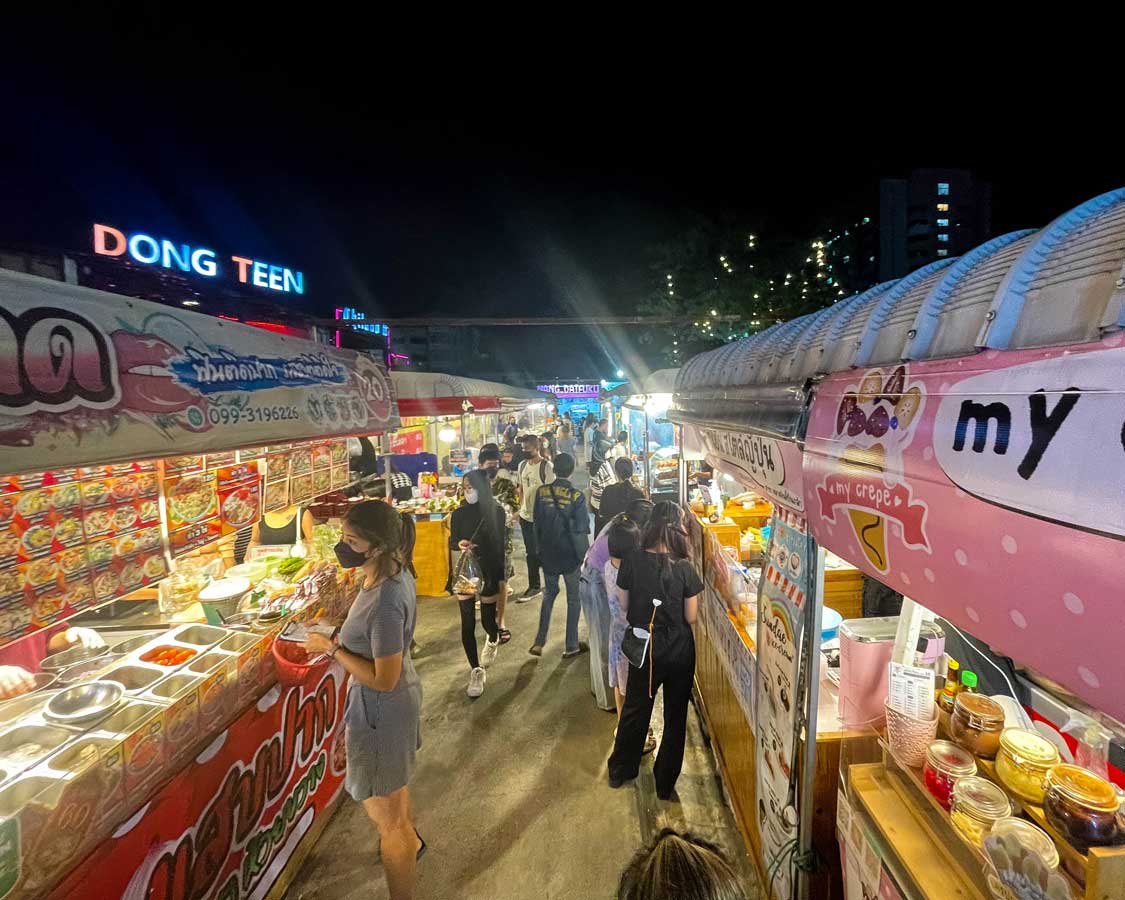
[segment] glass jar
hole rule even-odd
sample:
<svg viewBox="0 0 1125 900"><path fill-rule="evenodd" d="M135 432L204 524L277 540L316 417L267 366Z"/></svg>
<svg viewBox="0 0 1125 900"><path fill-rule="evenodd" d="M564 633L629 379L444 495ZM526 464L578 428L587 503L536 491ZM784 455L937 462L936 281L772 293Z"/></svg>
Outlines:
<svg viewBox="0 0 1125 900"><path fill-rule="evenodd" d="M1059 866L1059 854L1054 842L1048 834L1040 828L1027 820L1016 817L1006 817L996 821L985 839L995 837L1001 839L1010 859L1014 862L1019 860L1019 849L1026 850L1039 858L1046 868L1053 871Z"/></svg>
<svg viewBox="0 0 1125 900"><path fill-rule="evenodd" d="M954 784L961 778L974 775L978 772L976 762L972 755L959 746L949 741L940 740L932 742L926 751L926 758L923 768L924 783L929 791L947 811L951 808Z"/></svg>
<svg viewBox="0 0 1125 900"><path fill-rule="evenodd" d="M1109 782L1081 767L1068 764L1059 764L1049 770L1046 777L1044 808L1048 823L1073 846L1084 853L1092 846L1108 846L1122 838L1118 817L1119 801L1116 791Z"/></svg>
<svg viewBox="0 0 1125 900"><path fill-rule="evenodd" d="M954 785L950 819L964 837L975 846L982 847L983 839L997 820L1010 816L1012 811L1009 799L1002 789L980 776L968 776L958 779Z"/></svg>
<svg viewBox="0 0 1125 900"><path fill-rule="evenodd" d="M957 695L950 723L950 735L956 743L978 757L992 760L1000 749L1000 735L1004 727L1005 714L1002 707L987 696L963 691Z"/></svg>
<svg viewBox="0 0 1125 900"><path fill-rule="evenodd" d="M1010 791L1021 799L1042 806L1045 794L1044 779L1049 769L1060 762L1059 752L1054 744L1036 732L1020 728L1007 728L1000 735L1000 749L996 758L996 774L1001 783Z"/></svg>

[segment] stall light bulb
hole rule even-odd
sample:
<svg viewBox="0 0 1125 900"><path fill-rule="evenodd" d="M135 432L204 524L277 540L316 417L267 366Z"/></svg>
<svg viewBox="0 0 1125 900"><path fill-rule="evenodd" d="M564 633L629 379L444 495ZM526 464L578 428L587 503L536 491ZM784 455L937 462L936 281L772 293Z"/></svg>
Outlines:
<svg viewBox="0 0 1125 900"><path fill-rule="evenodd" d="M456 438L456 432L451 426L444 426L439 432L439 440L446 443L452 443Z"/></svg>

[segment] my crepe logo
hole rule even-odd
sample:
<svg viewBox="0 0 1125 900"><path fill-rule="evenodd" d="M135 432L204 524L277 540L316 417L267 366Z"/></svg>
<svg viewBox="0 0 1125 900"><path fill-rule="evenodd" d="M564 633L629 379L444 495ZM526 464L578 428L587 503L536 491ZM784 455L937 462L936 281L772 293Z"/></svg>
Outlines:
<svg viewBox="0 0 1125 900"><path fill-rule="evenodd" d="M903 479L903 453L913 438L913 425L925 406L925 394L920 384L909 384L906 366L899 366L888 374L879 369L867 371L858 386L850 386L844 393L836 415L835 436L850 438L839 458L841 472L829 474L817 489L822 518L835 524L837 506L846 509L850 523L866 559L877 571L886 572L889 567L886 533L887 520L899 523L903 543L908 547L931 550L925 532L925 521L928 510L924 502L913 500L911 487Z"/></svg>

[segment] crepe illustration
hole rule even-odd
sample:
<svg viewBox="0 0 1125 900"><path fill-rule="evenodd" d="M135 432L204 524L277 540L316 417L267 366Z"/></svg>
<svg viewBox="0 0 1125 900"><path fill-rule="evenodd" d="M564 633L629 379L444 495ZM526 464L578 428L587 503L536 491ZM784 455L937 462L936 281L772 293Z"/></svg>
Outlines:
<svg viewBox="0 0 1125 900"><path fill-rule="evenodd" d="M886 546L886 530L884 517L871 512L848 508L848 514L861 549L868 561L880 572L885 572L889 566Z"/></svg>

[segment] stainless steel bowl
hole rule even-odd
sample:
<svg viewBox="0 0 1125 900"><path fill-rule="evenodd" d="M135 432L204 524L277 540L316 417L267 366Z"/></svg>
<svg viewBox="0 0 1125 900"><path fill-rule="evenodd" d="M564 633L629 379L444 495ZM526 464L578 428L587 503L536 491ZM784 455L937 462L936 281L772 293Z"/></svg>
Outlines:
<svg viewBox="0 0 1125 900"><path fill-rule="evenodd" d="M123 685L113 681L92 681L65 689L54 695L49 701L44 711L44 716L49 720L63 724L69 724L89 721L107 715L120 703L124 695Z"/></svg>
<svg viewBox="0 0 1125 900"><path fill-rule="evenodd" d="M76 646L47 657L40 664L40 668L45 671L57 672L89 660L95 659L108 654L108 648L104 647L94 648L89 648L82 646Z"/></svg>

